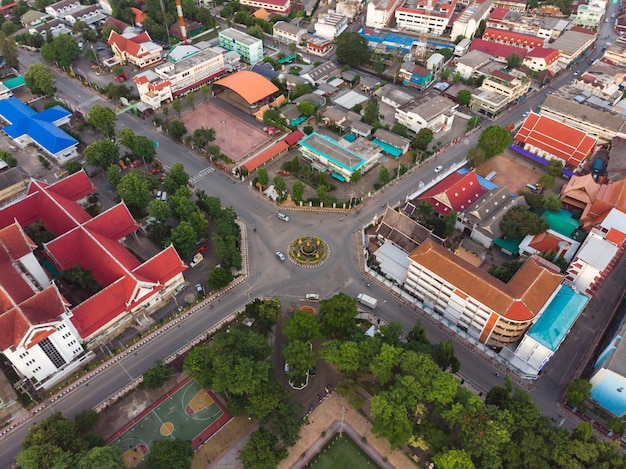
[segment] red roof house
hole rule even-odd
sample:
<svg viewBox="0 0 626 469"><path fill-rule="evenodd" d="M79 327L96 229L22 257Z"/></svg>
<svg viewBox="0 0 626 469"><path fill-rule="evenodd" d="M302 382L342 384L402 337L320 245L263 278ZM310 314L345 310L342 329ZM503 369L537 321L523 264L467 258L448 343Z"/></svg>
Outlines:
<svg viewBox="0 0 626 469"><path fill-rule="evenodd" d="M469 50L478 50L493 56L496 60L504 61L514 53L520 55L523 59L528 52L526 48L509 45L477 38L471 42Z"/></svg>
<svg viewBox="0 0 626 469"><path fill-rule="evenodd" d="M475 173L472 171L464 173L458 172L453 173L418 197L418 201L425 201L430 203L438 214L445 215L453 211L459 213L465 211L485 193L487 189L480 185Z"/></svg>
<svg viewBox="0 0 626 469"><path fill-rule="evenodd" d="M585 133L566 124L545 116L530 112L514 139L522 144L524 149L547 159L559 159L569 166L577 167L590 155L595 151L597 139Z"/></svg>
<svg viewBox="0 0 626 469"><path fill-rule="evenodd" d="M162 47L153 42L147 32L139 34L127 33L129 34L119 34L112 30L107 43L111 46L113 52L118 58L124 62L129 62L140 68L146 67L162 61L161 52L162 54Z"/></svg>
<svg viewBox="0 0 626 469"><path fill-rule="evenodd" d="M536 47L544 47L545 39L537 36L506 30L494 28L486 28L482 37L485 40L493 41L502 44L530 49Z"/></svg>

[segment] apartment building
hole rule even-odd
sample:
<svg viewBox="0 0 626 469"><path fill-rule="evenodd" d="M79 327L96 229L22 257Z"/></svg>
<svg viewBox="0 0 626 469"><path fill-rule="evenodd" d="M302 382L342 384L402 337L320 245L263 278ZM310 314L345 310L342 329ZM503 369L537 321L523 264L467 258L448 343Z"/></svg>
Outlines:
<svg viewBox="0 0 626 469"><path fill-rule="evenodd" d="M245 61L250 64L255 64L263 59L263 42L259 39L242 32L233 28L229 28L219 32L219 46L227 50L238 52Z"/></svg>
<svg viewBox="0 0 626 469"><path fill-rule="evenodd" d="M542 311L556 293L563 279L557 267L541 258L532 255L508 283L504 283L432 241L427 239L409 255L410 262L404 285L426 309L442 316L454 327L482 343L497 347L504 347L520 340L536 318Z"/></svg>
<svg viewBox="0 0 626 469"><path fill-rule="evenodd" d="M416 99L402 106L396 110L395 116L398 122L414 132L418 132L423 128L430 128L433 132L435 136L442 132L449 130L452 126L458 104L442 96L433 96L427 95Z"/></svg>
<svg viewBox="0 0 626 469"><path fill-rule="evenodd" d="M539 72L545 70L549 70L556 74L559 68L559 59L560 55L558 50L541 47L536 47L528 52L524 58L523 64L531 70L535 72Z"/></svg>
<svg viewBox="0 0 626 469"><path fill-rule="evenodd" d="M508 106L516 102L527 93L532 80L520 72L514 73L506 73L499 70L495 70L485 79L481 85L472 96L470 106L475 112L479 112L488 116L494 116L505 110Z"/></svg>
<svg viewBox="0 0 626 469"><path fill-rule="evenodd" d="M273 29L273 36L280 42L288 44L292 43L299 44L302 42L302 36L307 33L306 28L287 22L283 21L279 21L274 24Z"/></svg>
<svg viewBox="0 0 626 469"><path fill-rule="evenodd" d="M481 3L477 2L471 2L453 22L450 36L453 40L460 36L467 38L472 38L474 35L481 21L486 19L493 4L493 0L486 0Z"/></svg>
<svg viewBox="0 0 626 469"><path fill-rule="evenodd" d="M315 33L316 35L325 39L332 40L346 30L348 26L348 17L339 14L334 10L328 10L323 16L319 17L315 25Z"/></svg>
<svg viewBox="0 0 626 469"><path fill-rule="evenodd" d="M385 28L393 16L397 7L401 4L402 0L372 0L367 3L366 22L366 26L374 28Z"/></svg>
<svg viewBox="0 0 626 469"><path fill-rule="evenodd" d="M396 9L395 16L397 27L400 29L422 33L426 33L435 36L441 36L450 22L456 6L456 0L406 0L402 5Z"/></svg>
<svg viewBox="0 0 626 469"><path fill-rule="evenodd" d="M211 48L201 50L191 46L178 46L172 50L173 55L178 47L191 48L196 50L192 53L187 53L185 57L178 61L167 63L152 70L136 75L134 81L137 87L141 101L156 109L160 108L162 102L176 98L200 87L205 84L217 79L225 73L225 64L223 55Z"/></svg>
<svg viewBox="0 0 626 469"><path fill-rule="evenodd" d="M571 22L579 26L593 28L597 28L602 21L605 11L605 9L598 6L585 4L581 4L577 6L576 13L571 18Z"/></svg>

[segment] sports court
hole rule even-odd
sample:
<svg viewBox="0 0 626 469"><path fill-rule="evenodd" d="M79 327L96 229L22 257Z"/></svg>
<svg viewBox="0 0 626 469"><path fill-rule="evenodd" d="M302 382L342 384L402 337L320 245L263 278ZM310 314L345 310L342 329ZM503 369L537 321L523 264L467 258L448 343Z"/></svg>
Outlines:
<svg viewBox="0 0 626 469"><path fill-rule="evenodd" d="M190 378L181 383L153 404L112 436L107 443L122 448L125 466L130 468L143 466L153 442L161 439L172 438L179 438L192 441L192 449L196 449L231 418L220 403L214 398L213 394L203 388L194 380Z"/></svg>
<svg viewBox="0 0 626 469"><path fill-rule="evenodd" d="M213 128L216 132L216 138L211 144L219 145L221 152L237 163L249 153L262 148L266 142L270 140L270 136L261 130L219 107L210 100L180 118L191 135L194 130L202 127L207 128Z"/></svg>

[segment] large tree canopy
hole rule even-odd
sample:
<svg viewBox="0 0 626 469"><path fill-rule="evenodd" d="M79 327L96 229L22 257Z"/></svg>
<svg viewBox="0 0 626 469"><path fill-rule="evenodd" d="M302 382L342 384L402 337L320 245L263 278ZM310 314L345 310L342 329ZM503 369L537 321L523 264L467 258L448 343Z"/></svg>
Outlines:
<svg viewBox="0 0 626 469"><path fill-rule="evenodd" d="M509 132L500 126L493 125L486 128L479 137L478 144L485 152L488 159L500 153L510 145L511 139Z"/></svg>
<svg viewBox="0 0 626 469"><path fill-rule="evenodd" d="M508 211L500 223L500 228L504 237L509 238L516 238L528 235L535 235L545 232L549 227L548 223L541 217L523 207L515 207Z"/></svg>
<svg viewBox="0 0 626 469"><path fill-rule="evenodd" d="M351 66L357 66L369 61L370 54L367 45L367 40L359 34L355 32L349 32L347 31L340 34L335 40L335 51L337 59L341 62Z"/></svg>

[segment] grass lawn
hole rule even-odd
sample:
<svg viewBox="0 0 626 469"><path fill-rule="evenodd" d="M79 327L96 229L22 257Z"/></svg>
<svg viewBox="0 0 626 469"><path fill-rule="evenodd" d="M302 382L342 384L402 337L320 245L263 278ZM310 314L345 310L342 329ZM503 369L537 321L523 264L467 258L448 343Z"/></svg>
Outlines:
<svg viewBox="0 0 626 469"><path fill-rule="evenodd" d="M312 469L338 469L353 468L351 469L370 467L378 467L378 465L363 452L359 447L349 436L336 434L330 441L313 459L313 461L305 467Z"/></svg>

